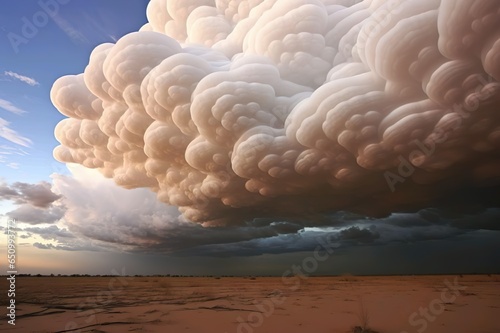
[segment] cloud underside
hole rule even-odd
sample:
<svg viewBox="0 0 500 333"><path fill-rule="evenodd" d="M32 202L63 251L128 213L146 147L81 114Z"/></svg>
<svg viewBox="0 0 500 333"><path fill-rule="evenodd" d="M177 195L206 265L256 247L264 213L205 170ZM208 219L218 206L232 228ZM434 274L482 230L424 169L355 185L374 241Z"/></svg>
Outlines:
<svg viewBox="0 0 500 333"><path fill-rule="evenodd" d="M104 178L97 170L87 169L78 165L69 165L71 175L53 174L52 186L44 182L37 184L16 183L0 186L0 197L16 204L17 208L6 214L10 218L16 219L20 227L19 238L37 240L33 245L39 249L71 251L114 251L166 253L182 256L247 256L306 251L311 251L321 244L338 244L344 247L361 246L375 246L470 238L498 234L499 228L500 208L488 208L481 203L464 205L458 211L455 207L427 208L411 213L394 213L381 219L345 211L278 216L271 217L265 213L254 211L248 218L237 223L206 226L186 220L177 208L158 201L155 194L148 189L125 189L117 186L112 180ZM28 228L23 223L32 224Z"/></svg>
<svg viewBox="0 0 500 333"><path fill-rule="evenodd" d="M322 213L339 210L360 212L372 216L386 216L395 211L410 211L436 205L470 189L488 192L500 183L500 118L497 113L500 102L500 40L498 36L500 4L494 1L473 2L465 0L349 1L264 0L251 2L225 1L176 1L152 0L148 7L148 23L138 32L126 35L115 44L103 44L94 49L84 74L61 77L52 87L51 98L58 110L68 117L56 126L55 135L61 144L53 153L58 160L97 169L125 188L151 188L162 202L179 208L186 219L208 225L230 225L257 216L275 216Z"/></svg>
<svg viewBox="0 0 500 333"><path fill-rule="evenodd" d="M71 165L72 175L53 175L53 191L61 197L39 217L63 212L61 220L63 227L29 227L23 231L43 237L43 242L37 242L36 247L43 249L76 250L101 250L170 253L180 255L215 256L242 256L314 250L321 242L338 243L344 246L379 245L449 239L480 232L493 232L499 230L500 209L486 208L479 206L465 208L461 211L430 208L413 213L396 213L384 218L374 218L342 211L326 214L315 214L293 218L255 217L235 225L212 226L208 227L185 220L176 207L166 205L158 201L154 193L147 189L126 190L115 185L112 180L106 179L95 171ZM18 214L19 220L25 222Z"/></svg>
<svg viewBox="0 0 500 333"><path fill-rule="evenodd" d="M71 165L73 176L54 175L52 190L59 197L41 208L18 193L19 205L11 214L32 224L62 222L81 242L58 236L36 246L57 249L112 247L137 251L157 251L219 255L272 253L315 249L317 237L326 236L331 240L354 245L446 239L476 233L497 231L500 196L500 36L500 5L497 1L439 0L371 1L339 0L259 0L255 1L173 0L151 0L147 9L148 23L139 31L95 48L84 73L58 78L51 91L51 100L59 111L67 117L56 126L55 135L60 144L54 151L55 158L68 164L77 163L111 179L106 180L91 171Z"/></svg>

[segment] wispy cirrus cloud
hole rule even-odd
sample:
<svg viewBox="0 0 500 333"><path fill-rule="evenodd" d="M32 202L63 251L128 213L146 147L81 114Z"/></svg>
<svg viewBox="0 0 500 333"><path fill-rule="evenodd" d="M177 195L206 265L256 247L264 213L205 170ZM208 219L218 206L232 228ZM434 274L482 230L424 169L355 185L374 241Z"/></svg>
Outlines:
<svg viewBox="0 0 500 333"><path fill-rule="evenodd" d="M19 169L20 165L19 163L13 162L9 162L11 163L7 163L6 166L12 169L16 169L15 170Z"/></svg>
<svg viewBox="0 0 500 333"><path fill-rule="evenodd" d="M56 15L52 17L52 18L56 24L74 43L81 44L88 44L90 41L86 38L84 34L74 27L71 23L60 16Z"/></svg>
<svg viewBox="0 0 500 333"><path fill-rule="evenodd" d="M26 156L30 154L21 148L19 148L7 145L0 145L0 155L13 155Z"/></svg>
<svg viewBox="0 0 500 333"><path fill-rule="evenodd" d="M39 83L36 79L26 76L20 74L12 71L6 71L5 70L4 75L15 79L27 84L31 86L35 86L39 85Z"/></svg>
<svg viewBox="0 0 500 333"><path fill-rule="evenodd" d="M10 122L0 117L0 137L12 143L25 147L29 147L33 144L31 140L23 136L11 128L10 127ZM26 113L26 111L18 107L11 102L7 100L0 98L0 108L14 114L19 115ZM12 148L5 145L0 145L0 157L4 155L10 155L15 154L22 155L26 155L27 153L22 154L17 151L16 152L16 148ZM0 158L0 162L5 162L5 158L3 159Z"/></svg>
<svg viewBox="0 0 500 333"><path fill-rule="evenodd" d="M16 114L21 114L26 113L26 111L16 106L11 102L7 100L3 99L0 98L0 108L1 108L9 112Z"/></svg>
<svg viewBox="0 0 500 333"><path fill-rule="evenodd" d="M29 139L21 135L14 130L9 127L10 123L4 119L0 117L0 138L2 138L13 143L20 145L20 146L29 147L32 145L32 141Z"/></svg>
<svg viewBox="0 0 500 333"><path fill-rule="evenodd" d="M28 153L21 148L16 147L14 146L4 145L0 145L0 164L2 164L12 169L18 169L22 166L20 164L11 160L17 156L26 156L30 154Z"/></svg>
<svg viewBox="0 0 500 333"><path fill-rule="evenodd" d="M115 43L120 39L114 34L109 31L113 29L106 23L108 23L106 19L107 15L105 12L99 12L97 18L94 17L85 11L82 15L84 17L87 24L86 27L90 29L92 32L94 34L105 40L109 40Z"/></svg>

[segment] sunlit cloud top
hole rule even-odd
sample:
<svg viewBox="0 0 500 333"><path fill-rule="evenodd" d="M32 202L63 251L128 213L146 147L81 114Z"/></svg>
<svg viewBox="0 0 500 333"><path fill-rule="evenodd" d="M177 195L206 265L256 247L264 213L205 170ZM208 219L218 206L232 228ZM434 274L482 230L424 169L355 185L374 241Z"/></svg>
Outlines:
<svg viewBox="0 0 500 333"><path fill-rule="evenodd" d="M186 219L208 225L225 225L263 216L289 216L338 210L358 211L374 216L437 205L450 194L498 184L500 173L500 124L497 110L500 96L500 71L499 4L495 1L474 2L465 0L349 1L263 0L259 1L153 0L148 7L148 23L140 31L95 48L83 74L59 78L52 88L51 99L59 111L67 117L54 130L61 145L53 152L57 160L96 169L124 188L151 188L161 202L178 207Z"/></svg>

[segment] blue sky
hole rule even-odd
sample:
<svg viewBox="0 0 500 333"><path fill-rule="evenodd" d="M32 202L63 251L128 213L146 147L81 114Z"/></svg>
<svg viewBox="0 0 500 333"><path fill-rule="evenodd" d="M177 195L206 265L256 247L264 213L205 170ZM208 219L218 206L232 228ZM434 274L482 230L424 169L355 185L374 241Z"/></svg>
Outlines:
<svg viewBox="0 0 500 333"><path fill-rule="evenodd" d="M226 185L216 172L205 178L207 170L216 170L225 158L245 149L242 145L203 146L202 136L212 133L227 133L226 129L206 129L195 134L185 127L183 134L193 135L190 145L198 149L187 159L187 148L179 159L181 172L172 178L180 182L162 193L163 201L159 200L142 173L137 177L144 188L124 189L99 173L76 164L64 165L53 158L53 149L60 144L54 137L54 127L65 118L51 103L50 94L53 83L62 76L83 73L93 48L103 43L115 43L130 32L137 32L146 22L147 0L2 0L0 15L0 220L17 219L19 255L23 273L91 273L108 274L111 268L127 267L129 274L280 274L309 256L326 239L343 245L315 272L319 274L376 274L498 272L499 229L500 209L498 205L499 187L494 167L496 151L486 151L477 162L493 160L493 164L484 163L489 187L463 182L474 170L465 165L449 163L446 149L435 154L451 170L437 170L438 178L448 174L457 180L432 183L435 176L415 171L416 183L407 176L397 178L398 190L392 193L384 181L385 160L377 175L368 163L354 169L368 174L358 178L347 163L341 168L334 164L357 159L342 150L337 162L328 161L332 154L328 150L337 140L321 145L327 154L302 147L283 136L275 137L277 144L269 144L269 158L230 171L227 178L234 182L227 193L217 191ZM139 64L123 61L134 70L160 67L157 59L183 63L166 80L150 81L156 84L194 84L189 80L214 75L217 79L203 81L209 92L202 101L215 104L203 110L233 111L229 104L235 102L236 117L228 113L226 121L229 125L252 124L256 104L273 100L275 91L295 90L294 98L279 96L277 108L298 110L287 125L267 114L260 120L271 119L303 136L301 142L326 140L323 131L328 118L317 120L315 111L301 121L300 111L308 112L307 103L315 107L323 103L314 99L315 81L308 78L307 66L300 76L285 67L291 64L270 65L271 60L254 57L259 48L235 57L244 59L228 74L232 57L196 44L183 49L184 57L170 54L185 46L181 23L177 46L163 36L147 32L128 54ZM179 207L167 204L166 193L176 199L183 190L201 193L199 179L207 179L204 190L221 195L204 207L209 227L188 220ZM154 132L149 158L162 167L179 156L168 154L189 140L159 121L154 121L140 117L141 124L165 126ZM211 34L224 36L215 29L202 29L210 20L201 19L201 30L192 32L192 40ZM288 172L297 179L276 180L296 157L297 169ZM345 126L356 127L364 120L356 114ZM157 90L165 93L182 95L190 89ZM240 131L240 126L233 126L236 132L224 138L246 137ZM253 157L253 144L247 144L249 158L239 162L249 162ZM202 129L206 119L197 114L196 125ZM252 82L248 87L246 80L271 80L268 85ZM234 98L218 98L218 93L227 87L226 97L235 94ZM228 79L221 87L209 86L222 78ZM225 29L231 25L222 24L218 15L215 27ZM403 140L407 135L402 125L403 133L391 137ZM181 79L174 77L187 68L189 72ZM363 130L366 135L378 132L366 126ZM324 60L313 59L323 71ZM132 73L133 85L142 74ZM479 112L490 113L486 102ZM360 182L350 187L350 176ZM279 133L274 127L266 129L267 133ZM119 47L138 40L126 39ZM153 46L144 53L143 46L149 43ZM376 112L371 112L368 118L377 120ZM256 197L255 206L244 206ZM422 180L431 182L427 187L420 185ZM121 64L112 63L117 73ZM237 104L240 92L245 100ZM205 124L217 124L211 117ZM468 137L458 143L467 146ZM304 86L295 85L304 77ZM281 82L283 87L269 88ZM228 54L239 48L233 45ZM326 74L319 72L320 82ZM310 171L312 179L303 175ZM479 171L472 175L481 179ZM7 246L2 238L0 247ZM322 55L332 55L331 49Z"/></svg>
<svg viewBox="0 0 500 333"><path fill-rule="evenodd" d="M17 36L24 38L23 32L30 32L26 19L30 24L47 16L38 2L34 0L20 1L10 0L2 2L0 14L0 106L0 118L9 123L8 128L17 133L18 143L0 137L0 175L8 182L20 181L29 182L37 182L41 180L49 180L49 175L54 172L64 172L65 168L52 157L52 150L58 144L53 135L55 125L64 118L54 107L50 100L50 90L54 81L64 75L81 73L88 63L89 56L94 47L104 42L114 42L123 35L139 29L146 21L145 13L148 0L128 1L125 7L121 1L115 0L105 1L93 0L85 1L75 0L62 4L57 3L56 20L50 19L41 27L34 26L38 30L16 46Z"/></svg>
<svg viewBox="0 0 500 333"><path fill-rule="evenodd" d="M43 18L48 16L38 0L30 0L22 1L11 0L2 2L0 15L0 183L10 184L15 182L36 183L43 181L51 181L50 174L69 174L65 166L53 158L52 151L58 144L53 134L55 125L64 118L55 108L50 99L50 90L55 80L64 75L81 73L87 64L90 54L94 47L102 43L113 42L129 32L136 31L146 22L146 7L149 0L140 0L128 1L125 6L121 0L102 1L98 0L75 0L57 5L54 18L50 18L44 23ZM31 245L36 239L32 239L27 242L20 242L18 251L23 255L30 258L28 267L24 267L23 271L50 271L57 270L70 272L80 270L79 266L71 267L70 262L77 258L84 261L93 256L84 251L79 254L52 250L41 250ZM0 200L0 215L15 209L15 204L7 200ZM35 33L27 35L25 33L36 19L42 20ZM35 263L45 261L48 256L63 264L54 266L50 264L41 266ZM101 271L109 271L109 265L101 263ZM44 1L50 8L54 8L51 1ZM22 42L16 46L18 39L22 37ZM2 221L8 220L4 215ZM89 267L97 265L89 263Z"/></svg>

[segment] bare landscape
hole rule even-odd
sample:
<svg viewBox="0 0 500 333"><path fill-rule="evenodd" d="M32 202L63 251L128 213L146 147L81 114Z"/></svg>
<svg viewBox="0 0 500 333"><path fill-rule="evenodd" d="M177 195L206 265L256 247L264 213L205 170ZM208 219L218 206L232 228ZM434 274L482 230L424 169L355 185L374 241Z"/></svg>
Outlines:
<svg viewBox="0 0 500 333"><path fill-rule="evenodd" d="M288 333L311 332L317 333L358 332L402 333L424 332L431 333L459 332L464 333L500 333L500 275L469 275L465 276L403 276L369 277L342 276L338 277L291 277L286 280L276 277L112 277L17 277L17 307L16 332L209 332L233 333L248 332ZM11 332L13 328L3 320L0 325L0 331Z"/></svg>

